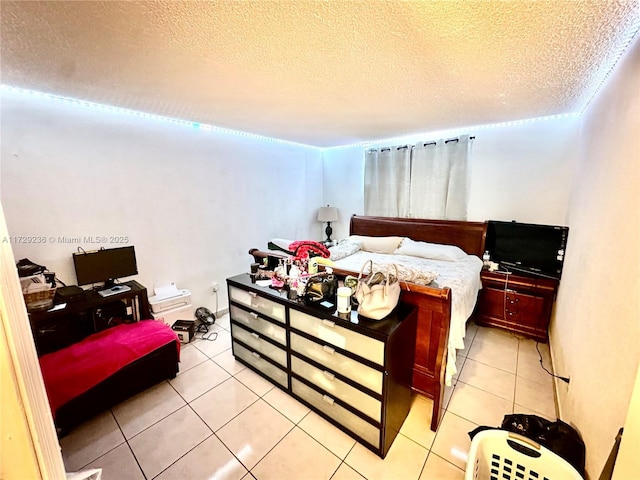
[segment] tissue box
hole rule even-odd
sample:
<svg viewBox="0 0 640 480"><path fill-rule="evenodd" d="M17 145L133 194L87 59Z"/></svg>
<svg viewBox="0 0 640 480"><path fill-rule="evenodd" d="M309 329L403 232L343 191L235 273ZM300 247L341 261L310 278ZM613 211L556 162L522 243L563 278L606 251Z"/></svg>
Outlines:
<svg viewBox="0 0 640 480"><path fill-rule="evenodd" d="M195 332L195 321L189 320L177 320L172 326L172 328L176 333L182 343L189 343L193 339Z"/></svg>

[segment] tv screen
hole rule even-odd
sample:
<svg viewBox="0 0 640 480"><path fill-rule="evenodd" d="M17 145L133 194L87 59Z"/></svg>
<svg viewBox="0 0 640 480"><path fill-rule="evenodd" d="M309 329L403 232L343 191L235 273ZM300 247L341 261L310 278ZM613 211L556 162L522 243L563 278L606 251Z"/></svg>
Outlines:
<svg viewBox="0 0 640 480"><path fill-rule="evenodd" d="M72 254L77 278L78 285L84 285L100 283L105 283L110 284L115 279L134 275L138 274L134 246L114 248Z"/></svg>
<svg viewBox="0 0 640 480"><path fill-rule="evenodd" d="M491 256L491 260L498 263L503 267L519 272L560 279L562 271L565 251L569 227L559 226L530 224L513 222L489 221L487 230L486 247Z"/></svg>

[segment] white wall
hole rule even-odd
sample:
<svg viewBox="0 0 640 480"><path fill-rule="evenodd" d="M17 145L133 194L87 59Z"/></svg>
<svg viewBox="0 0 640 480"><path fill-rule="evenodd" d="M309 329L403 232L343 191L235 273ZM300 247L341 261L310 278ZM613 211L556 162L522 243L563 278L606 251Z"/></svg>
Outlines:
<svg viewBox="0 0 640 480"><path fill-rule="evenodd" d="M575 116L482 129L467 132L476 136L471 152L468 219L472 221L507 220L545 224L565 225L570 188L576 160L579 128L579 117ZM340 209L341 221L334 225L335 239L348 235L348 218L354 214L362 214L364 207L363 181L364 175L364 147L354 147L329 149L324 152L324 200ZM424 140L448 137L440 132L436 134L424 133Z"/></svg>
<svg viewBox="0 0 640 480"><path fill-rule="evenodd" d="M136 278L150 289L155 281L176 280L178 287L192 290L194 306L215 307L215 298L210 287L215 280L220 284L219 304L222 309L227 303L224 281L227 277L247 270L251 259L247 251L252 247L265 247L268 239L277 236L295 238L321 238L321 226L314 218L322 201L322 156L319 150L192 128L166 122L82 107L4 91L2 95L1 197L10 234L14 236L43 236L49 240L43 245L13 243L16 259L27 258L52 270L67 284L76 284L72 255L79 245L86 250L119 245L111 243L63 244L57 237L127 236L136 249L139 273Z"/></svg>
<svg viewBox="0 0 640 480"><path fill-rule="evenodd" d="M583 115L579 158L568 213L570 231L564 270L550 335L556 371L571 378L569 386L559 383L559 401L563 420L577 426L587 445L587 469L591 478L597 478L610 451L619 428L624 425L640 358L640 88L640 43L639 39Z"/></svg>

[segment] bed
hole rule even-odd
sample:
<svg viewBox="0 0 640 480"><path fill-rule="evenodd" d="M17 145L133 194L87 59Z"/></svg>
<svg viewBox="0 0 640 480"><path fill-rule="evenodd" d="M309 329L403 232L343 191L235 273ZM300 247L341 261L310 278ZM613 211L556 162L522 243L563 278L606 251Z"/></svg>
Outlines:
<svg viewBox="0 0 640 480"><path fill-rule="evenodd" d="M80 423L165 379L174 378L178 371L180 343L174 331L163 323L155 320L144 320L139 322L119 325L91 335L79 342L43 356L39 360L50 406L59 435L63 436Z"/></svg>
<svg viewBox="0 0 640 480"><path fill-rule="evenodd" d="M456 284L449 274L440 273L435 282L428 285L401 282L402 291L400 301L416 306L418 313L417 337L412 379L412 389L433 399L433 409L431 429L436 430L443 413L443 398L448 376L455 371L455 365L449 365L449 375L447 375L447 360L455 359L455 349L461 346L465 323L473 310L477 296L477 291L467 299L465 308L461 308L460 302L453 302L452 288L456 290ZM482 263L480 259L485 248L486 222L472 222L364 216L352 216L350 223L350 235L377 237L397 236L410 238L415 241L458 246L467 254L476 257L479 266L476 279L479 290L479 271ZM358 275L363 258L348 258L334 262L334 271L340 275ZM273 254L252 248L250 252L257 261Z"/></svg>

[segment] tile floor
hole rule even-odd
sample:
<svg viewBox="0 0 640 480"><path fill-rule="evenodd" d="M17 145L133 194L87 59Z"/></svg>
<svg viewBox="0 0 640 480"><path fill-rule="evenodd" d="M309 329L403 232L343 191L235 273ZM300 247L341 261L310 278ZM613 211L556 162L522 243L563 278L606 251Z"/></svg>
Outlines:
<svg viewBox="0 0 640 480"><path fill-rule="evenodd" d="M462 479L470 443L468 432L480 425L499 426L505 413L533 413L555 421L555 412L552 377L541 369L535 342L500 330L480 327L469 321L463 352L459 352L457 363L459 372L445 396L446 412L437 433L429 429L432 402L425 397L416 396L411 411L384 461L264 379L234 360L230 348L229 318L226 314L213 325L218 332L217 341L196 340L183 348L179 374L175 379L163 382L132 398L80 426L61 440L62 452L67 472L100 467L103 479L214 479L330 479L334 480L363 479L423 480L428 479ZM545 364L550 370L548 345L539 344Z"/></svg>

